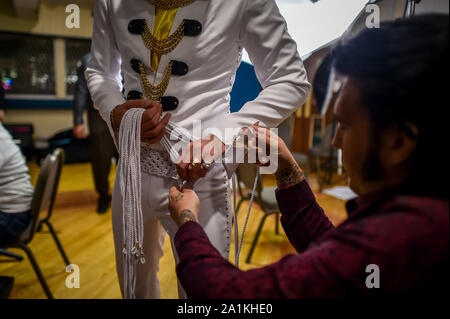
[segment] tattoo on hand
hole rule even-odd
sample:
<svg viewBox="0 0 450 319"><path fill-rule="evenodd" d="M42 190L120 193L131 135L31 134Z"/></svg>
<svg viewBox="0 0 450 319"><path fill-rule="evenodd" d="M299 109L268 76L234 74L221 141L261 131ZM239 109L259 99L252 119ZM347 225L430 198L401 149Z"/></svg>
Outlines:
<svg viewBox="0 0 450 319"><path fill-rule="evenodd" d="M279 188L287 188L287 187L295 185L299 183L305 179L304 175L302 171L297 163L290 163L292 164L288 167L276 172L275 177L276 175L277 184Z"/></svg>
<svg viewBox="0 0 450 319"><path fill-rule="evenodd" d="M196 222L196 219L194 214L191 210L187 209L186 209L182 211L180 215L180 225L185 223L189 221L193 221Z"/></svg>
<svg viewBox="0 0 450 319"><path fill-rule="evenodd" d="M179 193L175 199L176 204L177 203L181 200L183 199L184 195L185 194L180 193L180 195Z"/></svg>

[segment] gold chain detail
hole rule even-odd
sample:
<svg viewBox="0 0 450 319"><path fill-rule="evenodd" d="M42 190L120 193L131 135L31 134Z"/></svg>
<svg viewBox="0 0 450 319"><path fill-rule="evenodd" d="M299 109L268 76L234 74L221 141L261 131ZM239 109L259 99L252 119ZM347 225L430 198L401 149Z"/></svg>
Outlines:
<svg viewBox="0 0 450 319"><path fill-rule="evenodd" d="M164 94L168 86L171 76L173 62L171 61L168 65L166 69L164 74L163 79L157 86L154 86L148 81L146 72L144 66L142 62L139 63L139 67L141 75L141 84L145 94L149 100L159 101Z"/></svg>
<svg viewBox="0 0 450 319"><path fill-rule="evenodd" d="M159 40L154 37L146 22L144 28L144 32L142 35L143 40L147 48L153 52L159 55L168 54L179 44L182 39L184 35L184 20L173 34L166 38Z"/></svg>
<svg viewBox="0 0 450 319"><path fill-rule="evenodd" d="M165 10L169 10L177 8L186 6L194 2L196 0L148 0L150 4L154 6L159 9Z"/></svg>

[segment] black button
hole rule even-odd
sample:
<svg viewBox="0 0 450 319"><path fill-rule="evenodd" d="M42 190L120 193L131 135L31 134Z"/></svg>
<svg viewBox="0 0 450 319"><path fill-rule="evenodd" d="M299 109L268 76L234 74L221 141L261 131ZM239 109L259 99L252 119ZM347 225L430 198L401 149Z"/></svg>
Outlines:
<svg viewBox="0 0 450 319"><path fill-rule="evenodd" d="M179 61L171 60L172 64L172 69L171 74L173 75L182 76L187 74L189 69L187 64L183 62Z"/></svg>
<svg viewBox="0 0 450 319"><path fill-rule="evenodd" d="M170 96L163 96L160 101L162 105L162 109L164 112L176 110L175 109L178 107L179 103L178 99L176 97Z"/></svg>
<svg viewBox="0 0 450 319"><path fill-rule="evenodd" d="M186 20L185 18L184 23L184 35L187 36L195 36L199 35L202 31L202 27L201 23L195 20Z"/></svg>
<svg viewBox="0 0 450 319"><path fill-rule="evenodd" d="M143 95L141 92L134 90L130 91L129 91L127 96L127 100L137 100L142 99Z"/></svg>
<svg viewBox="0 0 450 319"><path fill-rule="evenodd" d="M136 59L131 59L130 62L131 68L136 72L139 74L141 74L140 68L139 65L141 62L140 60Z"/></svg>
<svg viewBox="0 0 450 319"><path fill-rule="evenodd" d="M134 34L138 34L140 35L144 33L145 27L145 19L135 19L131 21L130 21L128 25L128 29L130 33Z"/></svg>

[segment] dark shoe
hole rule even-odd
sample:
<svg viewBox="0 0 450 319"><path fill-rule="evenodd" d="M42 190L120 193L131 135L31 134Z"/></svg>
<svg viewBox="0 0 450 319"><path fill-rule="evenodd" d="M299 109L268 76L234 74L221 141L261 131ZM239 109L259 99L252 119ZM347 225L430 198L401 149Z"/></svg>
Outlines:
<svg viewBox="0 0 450 319"><path fill-rule="evenodd" d="M110 199L104 200L106 199L99 199L98 202L97 213L102 214L106 213L109 207Z"/></svg>
<svg viewBox="0 0 450 319"><path fill-rule="evenodd" d="M0 299L8 299L13 287L14 278L12 277L0 276Z"/></svg>

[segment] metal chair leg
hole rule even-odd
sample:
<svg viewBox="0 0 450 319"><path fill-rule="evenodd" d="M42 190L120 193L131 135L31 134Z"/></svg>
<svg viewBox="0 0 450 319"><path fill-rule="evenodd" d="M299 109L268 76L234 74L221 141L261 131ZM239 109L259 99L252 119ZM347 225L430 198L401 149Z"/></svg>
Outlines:
<svg viewBox="0 0 450 319"><path fill-rule="evenodd" d="M323 189L323 182L321 176L321 166L320 159L317 155L316 157L316 169L317 179L319 186L319 193L321 193Z"/></svg>
<svg viewBox="0 0 450 319"><path fill-rule="evenodd" d="M9 251L6 249L0 248L0 255L2 255L13 258L19 261L21 261L23 260L23 256L19 255L20 254L13 253Z"/></svg>
<svg viewBox="0 0 450 319"><path fill-rule="evenodd" d="M275 216L275 232L278 236L279 232L279 213L277 212Z"/></svg>
<svg viewBox="0 0 450 319"><path fill-rule="evenodd" d="M66 265L70 265L70 263L66 254L58 237L50 221L46 220L42 222L45 223L49 229L60 253Z"/></svg>
<svg viewBox="0 0 450 319"><path fill-rule="evenodd" d="M48 299L54 299L54 298L41 271L34 256L32 252L28 246L23 244L19 244L21 245L17 245L17 247L25 251L31 263L34 270L43 289Z"/></svg>
<svg viewBox="0 0 450 319"><path fill-rule="evenodd" d="M259 225L255 236L253 241L248 255L246 261L246 263L250 263L252 255L254 251L258 240L263 227L265 221L268 216L275 213L265 213L261 220L260 224Z"/></svg>
<svg viewBox="0 0 450 319"><path fill-rule="evenodd" d="M41 232L42 230L42 225L44 220L40 220L36 229L36 232Z"/></svg>
<svg viewBox="0 0 450 319"><path fill-rule="evenodd" d="M238 203L236 207L236 217L242 204L245 199L243 198L241 198Z"/></svg>

